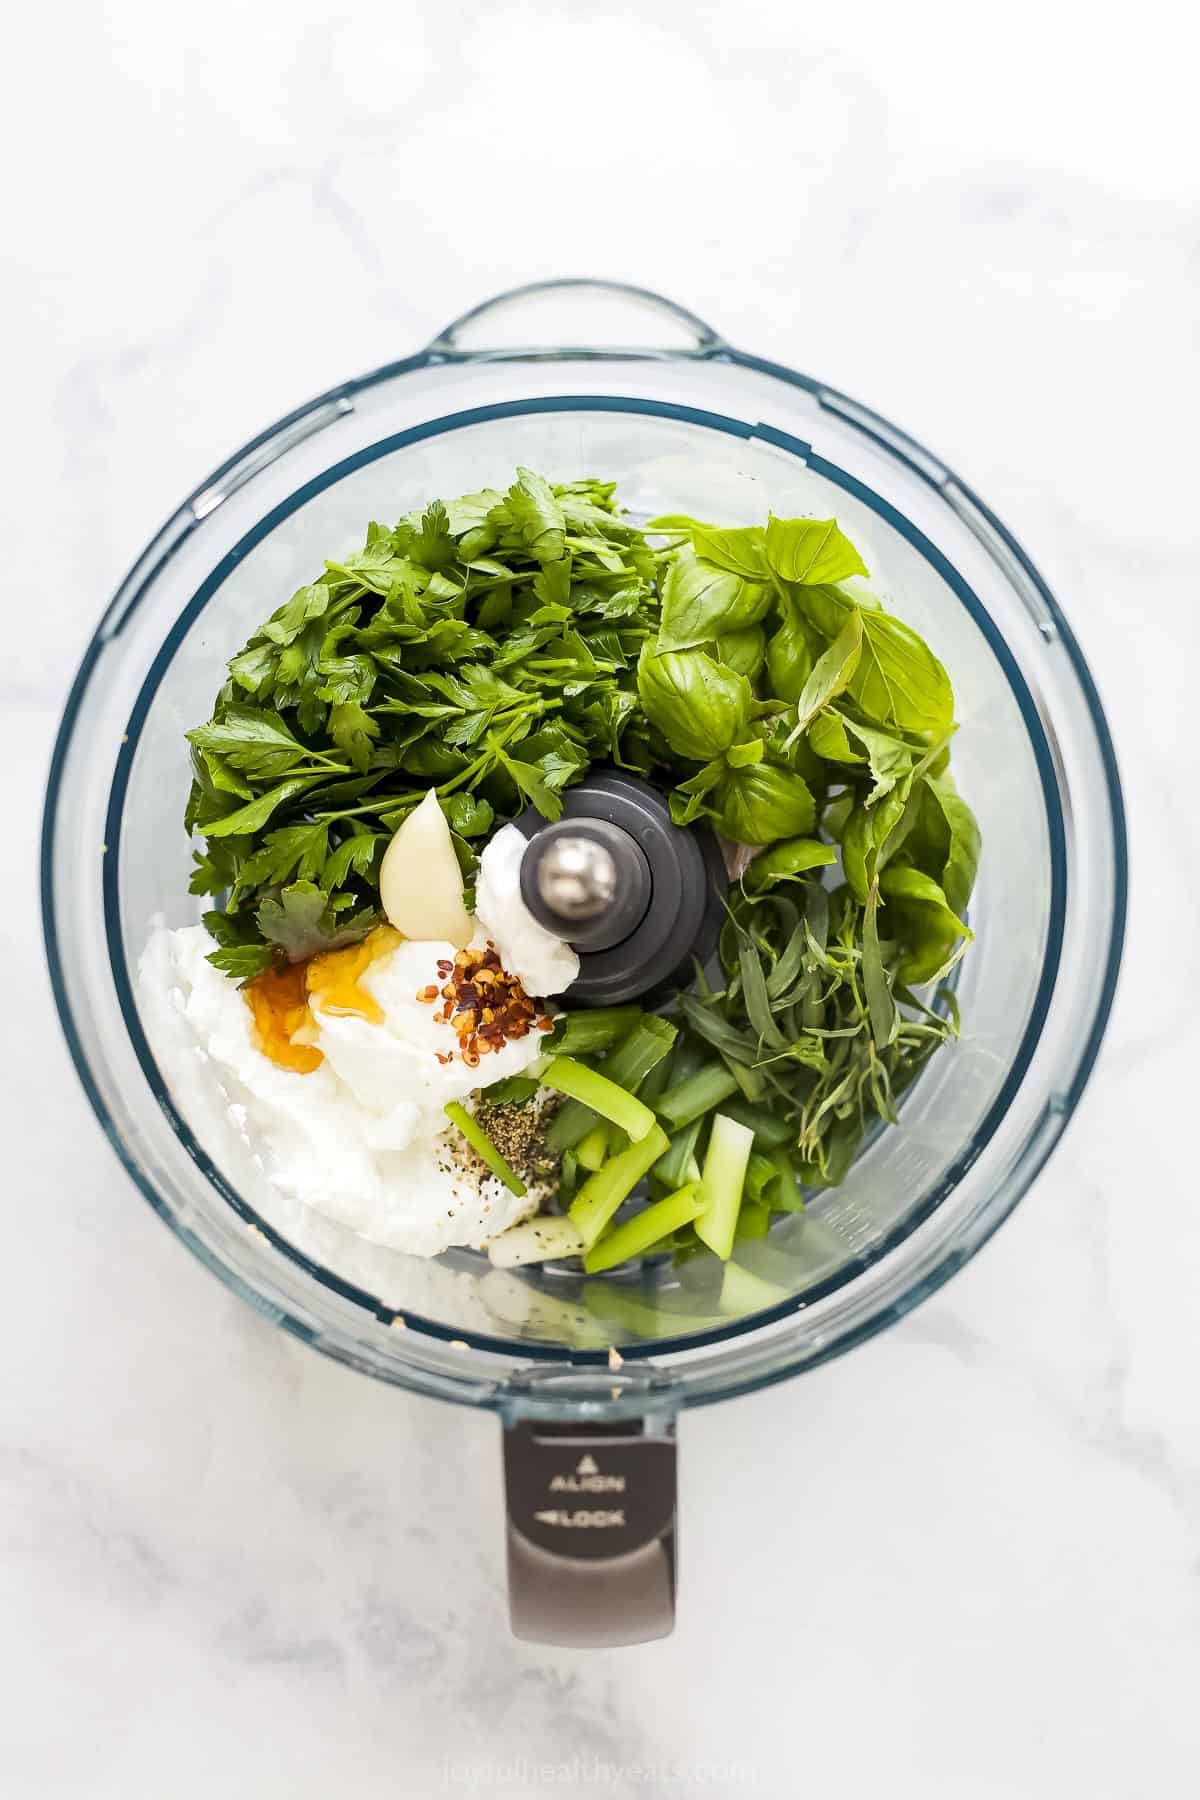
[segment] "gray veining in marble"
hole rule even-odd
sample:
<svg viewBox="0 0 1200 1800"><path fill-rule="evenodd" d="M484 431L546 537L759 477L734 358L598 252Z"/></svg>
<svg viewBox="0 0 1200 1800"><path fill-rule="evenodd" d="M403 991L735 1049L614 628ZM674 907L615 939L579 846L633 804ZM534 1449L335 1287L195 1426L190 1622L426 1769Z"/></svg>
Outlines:
<svg viewBox="0 0 1200 1800"><path fill-rule="evenodd" d="M0 1394L0 1791L7 1800L177 1800L473 1793L913 1794L947 1800L1182 1800L1196 1791L1200 1517L1200 1213L1189 1142L1200 1044L1200 829L1194 804L1200 253L1193 53L1161 0L1112 19L1055 4L835 8L816 18L780 2L524 0L326 9L305 0L181 9L124 4L25 10L14 27L1 127L5 593L0 725L6 1247ZM385 1390L309 1354L231 1299L162 1230L109 1153L70 1070L41 963L33 872L40 792L68 676L108 592L177 499L237 444L310 393L417 345L466 304L520 280L559 273L608 273L673 293L751 349L814 370L910 427L980 490L1036 556L1075 623L1114 721L1130 809L1135 872L1129 954L1110 1039L1079 1115L1032 1195L978 1260L901 1327L805 1380L688 1418L684 1436L683 1598L675 1638L634 1650L579 1655L516 1644L506 1630L495 1422Z"/></svg>

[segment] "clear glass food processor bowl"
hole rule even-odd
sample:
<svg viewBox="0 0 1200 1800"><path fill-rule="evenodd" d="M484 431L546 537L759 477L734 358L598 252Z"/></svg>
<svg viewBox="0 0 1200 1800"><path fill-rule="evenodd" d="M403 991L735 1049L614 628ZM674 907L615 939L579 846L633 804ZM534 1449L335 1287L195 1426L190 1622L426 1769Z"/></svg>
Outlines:
<svg viewBox="0 0 1200 1800"><path fill-rule="evenodd" d="M645 1413L648 1389L675 1406L719 1399L810 1367L897 1318L972 1256L1025 1192L1075 1108L1097 1052L1116 981L1124 916L1125 854L1120 791L1109 737L1089 673L1054 598L1009 533L950 471L894 427L820 382L734 350L693 316L638 290L574 281L542 284L476 308L421 353L329 392L262 434L196 490L147 548L100 621L70 696L52 767L42 860L46 933L56 998L82 1082L120 1157L150 1202L197 1256L261 1311L327 1353L383 1379L457 1401L602 1421ZM881 599L927 637L952 674L959 703L954 772L981 821L984 848L970 917L978 941L961 966L962 1042L935 1057L903 1102L900 1126L874 1134L845 1182L737 1253L744 1277L724 1299L660 1262L587 1280L564 1267L502 1272L471 1251L424 1261L375 1247L283 1196L267 1181L198 1070L195 1092L173 1100L148 1043L133 989L137 962L154 923L195 923L205 903L188 895L191 849L180 822L189 779L184 730L207 716L227 659L282 600L331 559L360 545L369 520L392 520L433 497L507 484L517 463L562 480L589 474L618 479L621 499L640 516L679 511L736 524L799 514L836 517L863 554Z"/></svg>

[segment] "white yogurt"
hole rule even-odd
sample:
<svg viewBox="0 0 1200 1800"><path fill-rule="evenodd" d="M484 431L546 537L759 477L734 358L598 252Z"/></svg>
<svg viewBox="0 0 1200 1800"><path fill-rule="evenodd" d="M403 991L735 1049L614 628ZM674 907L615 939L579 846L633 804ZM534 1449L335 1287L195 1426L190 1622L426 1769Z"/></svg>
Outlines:
<svg viewBox="0 0 1200 1800"><path fill-rule="evenodd" d="M520 894L520 865L527 841L516 825L508 824L495 833L482 853L476 888L476 916L485 933L497 944L505 968L518 977L528 994L535 996L552 996L562 994L579 975L579 957L571 947L541 926L526 906Z"/></svg>
<svg viewBox="0 0 1200 1800"><path fill-rule="evenodd" d="M416 1000L417 990L437 980L436 963L455 954L450 944L405 942L370 965L360 981L384 1009L383 1025L314 1010L315 1042L326 1060L308 1075L281 1069L256 1047L250 1010L237 985L205 960L214 943L202 926L154 932L139 968L139 1005L153 1049L180 1108L197 1126L217 1095L241 1141L261 1158L272 1184L379 1245L427 1257L453 1245L477 1246L537 1210L537 1193L519 1199L494 1178L461 1166L462 1138L446 1122L442 1108L450 1100L467 1100L482 1074L457 1058L442 1065L434 1052L452 1050L457 1041L450 1026L436 1021L434 1007ZM486 1060L489 1082L523 1072L540 1054L541 1033L508 1042ZM194 1102L197 1082L206 1085L202 1106ZM489 932L499 946L507 935Z"/></svg>

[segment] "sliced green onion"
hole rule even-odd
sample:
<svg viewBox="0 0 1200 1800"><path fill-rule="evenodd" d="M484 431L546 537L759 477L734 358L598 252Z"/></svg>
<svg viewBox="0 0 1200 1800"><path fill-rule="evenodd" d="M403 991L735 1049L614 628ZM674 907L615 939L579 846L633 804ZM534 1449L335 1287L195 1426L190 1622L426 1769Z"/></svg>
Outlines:
<svg viewBox="0 0 1200 1800"><path fill-rule="evenodd" d="M628 1032L641 1015L641 1009L634 1004L576 1011L560 1016L550 1042L554 1053L577 1055L599 1054L607 1050Z"/></svg>
<svg viewBox="0 0 1200 1800"><path fill-rule="evenodd" d="M697 1118L671 1137L668 1150L655 1166L654 1175L668 1185L670 1192L680 1187L694 1178L687 1172L695 1160L695 1152L703 1127L703 1118Z"/></svg>
<svg viewBox="0 0 1200 1800"><path fill-rule="evenodd" d="M626 1132L611 1122L602 1122L602 1127L605 1133L606 1154L610 1155L617 1154L628 1146L630 1140Z"/></svg>
<svg viewBox="0 0 1200 1800"><path fill-rule="evenodd" d="M487 1135L460 1103L451 1101L444 1108L444 1112L487 1166L516 1197L524 1197L528 1190Z"/></svg>
<svg viewBox="0 0 1200 1800"><path fill-rule="evenodd" d="M789 1290L762 1279L737 1263L727 1261L718 1305L721 1315L739 1316L766 1308L792 1297Z"/></svg>
<svg viewBox="0 0 1200 1800"><path fill-rule="evenodd" d="M624 1200L667 1147L667 1136L658 1126L652 1126L649 1132L623 1152L609 1160L581 1186L569 1209L569 1216L582 1235L586 1248L590 1249Z"/></svg>
<svg viewBox="0 0 1200 1800"><path fill-rule="evenodd" d="M678 1033L675 1025L657 1015L643 1015L600 1065L606 1077L623 1087L637 1092L673 1049Z"/></svg>
<svg viewBox="0 0 1200 1800"><path fill-rule="evenodd" d="M696 1217L705 1204L705 1197L698 1184L689 1184L607 1233L584 1255L584 1269L589 1274L597 1273L641 1255Z"/></svg>
<svg viewBox="0 0 1200 1800"><path fill-rule="evenodd" d="M697 1072L669 1091L658 1103L657 1112L670 1128L677 1131L708 1112L737 1091L739 1084L723 1063L714 1061L706 1064Z"/></svg>
<svg viewBox="0 0 1200 1800"><path fill-rule="evenodd" d="M672 1048L668 1053L661 1057L638 1084L637 1089L638 1096L646 1104L654 1108L669 1084L670 1076L674 1061L674 1052ZM611 1073L606 1067L605 1072Z"/></svg>
<svg viewBox="0 0 1200 1800"><path fill-rule="evenodd" d="M575 1155L580 1167L591 1173L600 1169L608 1153L608 1132L614 1128L604 1121L598 1121L576 1147Z"/></svg>
<svg viewBox="0 0 1200 1800"><path fill-rule="evenodd" d="M626 1035L603 1061L599 1071L605 1079L633 1094L672 1048L677 1034L677 1028L655 1015L640 1015ZM552 1152L575 1146L596 1123L602 1109L573 1099L555 1115L546 1136L546 1145Z"/></svg>
<svg viewBox="0 0 1200 1800"><path fill-rule="evenodd" d="M522 1075L503 1078L484 1088L483 1093L489 1105L514 1104L526 1104L537 1091L539 1085L536 1079Z"/></svg>
<svg viewBox="0 0 1200 1800"><path fill-rule="evenodd" d="M661 1058L637 1086L636 1091L639 1099L653 1109L668 1085L670 1070L673 1059L673 1052ZM617 1126L609 1123L606 1127L608 1154L614 1154L625 1148L628 1141L626 1134ZM673 1188L683 1185L681 1181L673 1183ZM603 1072L610 1073L605 1065Z"/></svg>
<svg viewBox="0 0 1200 1800"><path fill-rule="evenodd" d="M769 1208L774 1204L772 1191L778 1182L778 1171L773 1161L755 1148L751 1153L748 1163L745 1182L745 1200Z"/></svg>
<svg viewBox="0 0 1200 1800"><path fill-rule="evenodd" d="M718 1113L714 1115L702 1179L706 1200L705 1210L696 1218L695 1226L698 1236L723 1260L728 1260L732 1251L748 1161L753 1144L753 1131L724 1114Z"/></svg>
<svg viewBox="0 0 1200 1800"><path fill-rule="evenodd" d="M796 1128L764 1108L751 1106L741 1101L732 1101L722 1109L731 1117L750 1128L755 1134L757 1149L772 1150L796 1137Z"/></svg>
<svg viewBox="0 0 1200 1800"><path fill-rule="evenodd" d="M487 1246L489 1258L495 1267L512 1268L536 1262L578 1255L583 1250L583 1240L577 1229L568 1218L560 1215L540 1215L512 1226L491 1240Z"/></svg>
<svg viewBox="0 0 1200 1800"><path fill-rule="evenodd" d="M770 1221L770 1210L768 1206L745 1196L738 1214L735 1233L735 1241L739 1242L745 1239L767 1237Z"/></svg>
<svg viewBox="0 0 1200 1800"><path fill-rule="evenodd" d="M665 1335L682 1336L709 1330L725 1322L716 1312L708 1314L676 1312L648 1303L622 1284L601 1280L592 1280L583 1283L581 1297L584 1305L595 1318L610 1327L615 1325L631 1337L642 1340L660 1338Z"/></svg>
<svg viewBox="0 0 1200 1800"><path fill-rule="evenodd" d="M655 1114L626 1089L607 1077L570 1058L561 1056L554 1059L542 1077L544 1085L563 1093L591 1108L593 1113L620 1126L636 1144L655 1128ZM546 1143L552 1148L573 1147L552 1142L553 1129L547 1133ZM589 1123L581 1137L591 1128Z"/></svg>
<svg viewBox="0 0 1200 1800"><path fill-rule="evenodd" d="M773 1195L772 1204L776 1210L791 1212L801 1212L805 1210L805 1204L789 1154L782 1148L771 1150L771 1160L775 1165L779 1181Z"/></svg>

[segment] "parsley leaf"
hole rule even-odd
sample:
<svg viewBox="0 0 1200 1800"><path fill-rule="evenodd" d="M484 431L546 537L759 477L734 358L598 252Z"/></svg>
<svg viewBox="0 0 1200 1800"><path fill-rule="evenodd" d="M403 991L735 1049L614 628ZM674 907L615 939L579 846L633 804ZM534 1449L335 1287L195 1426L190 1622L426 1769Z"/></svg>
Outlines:
<svg viewBox="0 0 1200 1800"><path fill-rule="evenodd" d="M277 897L269 895L261 901L256 914L258 926L264 938L284 951L290 961L298 961L319 951L332 950L360 940L377 921L379 913L372 907L340 922L328 894L312 882L301 881L282 888Z"/></svg>
<svg viewBox="0 0 1200 1800"><path fill-rule="evenodd" d="M256 943L246 943L222 948L208 954L206 960L222 972L243 985L265 971L273 962L273 953L269 946Z"/></svg>
<svg viewBox="0 0 1200 1800"><path fill-rule="evenodd" d="M564 555L566 523L562 509L545 479L524 468L519 468L517 481L509 488L502 504L491 517L502 514L504 522L514 527L519 540L541 563L557 562Z"/></svg>

